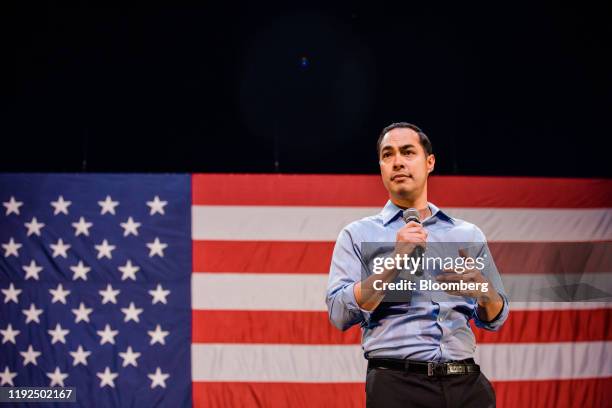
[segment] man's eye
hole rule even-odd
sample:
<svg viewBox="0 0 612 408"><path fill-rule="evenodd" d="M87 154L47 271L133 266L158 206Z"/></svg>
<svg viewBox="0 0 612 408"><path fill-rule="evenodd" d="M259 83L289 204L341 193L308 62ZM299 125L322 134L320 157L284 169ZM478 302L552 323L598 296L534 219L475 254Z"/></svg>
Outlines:
<svg viewBox="0 0 612 408"><path fill-rule="evenodd" d="M383 153L382 157L385 158L389 157L390 155L390 153Z"/></svg>
<svg viewBox="0 0 612 408"><path fill-rule="evenodd" d="M414 154L414 151L405 151L404 154L406 155L410 155Z"/></svg>

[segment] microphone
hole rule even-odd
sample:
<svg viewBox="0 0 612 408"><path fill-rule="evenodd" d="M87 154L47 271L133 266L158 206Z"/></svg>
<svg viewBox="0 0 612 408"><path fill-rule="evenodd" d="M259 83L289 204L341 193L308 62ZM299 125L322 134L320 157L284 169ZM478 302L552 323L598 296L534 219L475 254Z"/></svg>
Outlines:
<svg viewBox="0 0 612 408"><path fill-rule="evenodd" d="M402 216L402 217L406 223L412 221L416 222L420 224L420 216L419 211L415 208L409 208L405 210L404 209Z"/></svg>
<svg viewBox="0 0 612 408"><path fill-rule="evenodd" d="M413 221L421 225L419 211L415 208L408 208L402 212L402 217L406 223ZM417 258L421 258L424 252L424 248L420 246L416 246L416 247L412 255ZM415 274L417 276L423 276L423 266L420 262Z"/></svg>

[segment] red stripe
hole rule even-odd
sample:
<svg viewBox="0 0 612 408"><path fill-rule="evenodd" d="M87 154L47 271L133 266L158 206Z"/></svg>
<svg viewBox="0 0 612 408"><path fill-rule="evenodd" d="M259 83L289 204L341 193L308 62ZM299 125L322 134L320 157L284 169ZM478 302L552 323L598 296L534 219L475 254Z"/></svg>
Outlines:
<svg viewBox="0 0 612 408"><path fill-rule="evenodd" d="M322 407L348 408L365 407L365 383L266 383L244 382L193 382L193 406L197 408L240 407L306 407L311 408ZM528 407L549 408L592 408L612 406L612 394L609 390L612 386L612 378L594 378L592 379L497 382L493 382L498 408L523 408Z"/></svg>
<svg viewBox="0 0 612 408"><path fill-rule="evenodd" d="M328 273L334 246L334 242L214 241L193 241L193 267L195 272L270 273ZM495 262L502 274L514 274L604 272L612 272L612 242L493 242L489 244Z"/></svg>
<svg viewBox="0 0 612 408"><path fill-rule="evenodd" d="M361 334L357 326L343 332L333 327L329 321L326 312L291 311L230 311L208 310L192 310L192 343L248 343L271 344L360 344Z"/></svg>
<svg viewBox="0 0 612 408"><path fill-rule="evenodd" d="M529 381L493 382L496 394L497 406L501 408L523 408L527 407L550 408L602 408L612 406L612 399L610 389L612 385L612 377L604 378L561 380Z"/></svg>
<svg viewBox="0 0 612 408"><path fill-rule="evenodd" d="M328 273L334 246L334 242L293 242L283 241L279 242L265 241L193 241L193 270L199 272L270 273Z"/></svg>
<svg viewBox="0 0 612 408"><path fill-rule="evenodd" d="M194 174L192 177L193 205L280 205L307 206L366 206L382 207L387 200L388 196L378 175L271 175L249 174ZM428 186L428 199L440 207L481 207L504 208L518 207L541 208L581 208L612 207L612 179L581 179L451 176L431 176Z"/></svg>
<svg viewBox="0 0 612 408"><path fill-rule="evenodd" d="M235 407L248 408L252 407L261 408L285 408L289 407L306 408L326 407L343 408L350 408L365 407L365 392L363 383L266 383L244 382L193 382L193 408L216 408Z"/></svg>
<svg viewBox="0 0 612 408"><path fill-rule="evenodd" d="M612 340L612 309L595 309L591 310L575 310L511 311L509 317L499 331L493 332L473 328L478 343L526 343L559 342L606 341Z"/></svg>
<svg viewBox="0 0 612 408"><path fill-rule="evenodd" d="M599 273L612 272L612 242L608 241L590 242L492 242L488 244L495 263L502 274L557 274L561 275L571 273Z"/></svg>
<svg viewBox="0 0 612 408"><path fill-rule="evenodd" d="M326 312L290 311L241 311L219 310L192 310L192 342L197 343L319 344L360 344L361 333L357 325L343 333L331 325ZM530 311L512 311L508 319L498 332L491 332L473 327L477 343L529 343L595 341L612 341L612 309L594 309L596 310Z"/></svg>

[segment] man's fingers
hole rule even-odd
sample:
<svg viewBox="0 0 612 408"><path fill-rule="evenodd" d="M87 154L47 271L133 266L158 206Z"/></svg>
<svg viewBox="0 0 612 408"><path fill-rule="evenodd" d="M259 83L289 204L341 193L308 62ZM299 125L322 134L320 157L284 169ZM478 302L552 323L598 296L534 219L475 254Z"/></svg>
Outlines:
<svg viewBox="0 0 612 408"><path fill-rule="evenodd" d="M403 229L401 232L405 234L406 233L414 233L425 234L424 229L415 227L411 227L409 228Z"/></svg>
<svg viewBox="0 0 612 408"><path fill-rule="evenodd" d="M417 226L413 226L409 227L405 227L400 230L400 232L405 233L422 233L427 234L427 232L423 227Z"/></svg>
<svg viewBox="0 0 612 408"><path fill-rule="evenodd" d="M458 282L462 280L465 282L471 282L476 281L474 272L468 272L460 274L452 270L447 269L444 273L437 276L436 279L441 282Z"/></svg>
<svg viewBox="0 0 612 408"><path fill-rule="evenodd" d="M455 291L450 290L446 291L444 291L448 294L456 296L469 296L469 295L459 291Z"/></svg>
<svg viewBox="0 0 612 408"><path fill-rule="evenodd" d="M403 232L399 234L399 238L401 238L401 241L408 242L426 242L427 236L428 235L419 231L414 231L416 232L409 233Z"/></svg>
<svg viewBox="0 0 612 408"><path fill-rule="evenodd" d="M464 275L463 273L455 271L456 270L450 269L444 269L441 275L438 276L443 277L448 277L456 280L463 279Z"/></svg>
<svg viewBox="0 0 612 408"><path fill-rule="evenodd" d="M415 222L410 222L401 228L400 231L424 231L426 232L425 228L422 225Z"/></svg>
<svg viewBox="0 0 612 408"><path fill-rule="evenodd" d="M436 280L439 282L453 282L461 280L461 276L453 272L449 273L443 274L436 276Z"/></svg>

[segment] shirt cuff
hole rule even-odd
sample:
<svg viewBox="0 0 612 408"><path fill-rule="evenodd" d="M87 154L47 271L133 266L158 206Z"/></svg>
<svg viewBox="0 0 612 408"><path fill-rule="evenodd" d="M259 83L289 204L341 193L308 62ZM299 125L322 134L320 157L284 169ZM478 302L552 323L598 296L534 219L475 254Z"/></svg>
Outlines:
<svg viewBox="0 0 612 408"><path fill-rule="evenodd" d="M369 321L370 316L372 312L361 308L358 304L357 300L356 300L354 291L354 287L357 282L353 282L344 288L342 295L342 299L343 303L349 312L354 313L359 312L362 314L365 321Z"/></svg>
<svg viewBox="0 0 612 408"><path fill-rule="evenodd" d="M477 327L493 331L499 330L504 323L508 316L509 312L509 306L507 298L504 294L499 293L499 294L503 301L502 309L500 311L491 321L484 321L479 318L477 311L478 307L479 307L477 303L473 313L475 323Z"/></svg>

